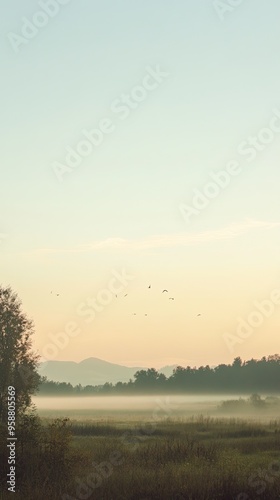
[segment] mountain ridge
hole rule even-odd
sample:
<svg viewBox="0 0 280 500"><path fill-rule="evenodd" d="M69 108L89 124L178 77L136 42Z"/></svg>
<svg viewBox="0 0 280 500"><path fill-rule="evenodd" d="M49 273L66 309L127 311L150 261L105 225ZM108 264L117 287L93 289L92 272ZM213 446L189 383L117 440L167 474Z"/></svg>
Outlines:
<svg viewBox="0 0 280 500"><path fill-rule="evenodd" d="M71 361L61 361L51 360L44 362L39 365L38 371L40 375L56 382L63 382L70 383L73 385L102 385L106 383L128 382L130 378L133 379L136 371L141 370L146 370L149 368L141 366L129 367L97 358L93 357L89 357L79 362ZM168 365L157 370L159 373L163 373L168 377L171 375L173 370L177 365Z"/></svg>

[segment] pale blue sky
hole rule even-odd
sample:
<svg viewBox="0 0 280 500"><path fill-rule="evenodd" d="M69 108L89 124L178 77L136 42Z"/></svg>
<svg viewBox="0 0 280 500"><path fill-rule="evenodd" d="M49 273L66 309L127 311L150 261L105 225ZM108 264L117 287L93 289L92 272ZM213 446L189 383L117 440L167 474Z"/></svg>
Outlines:
<svg viewBox="0 0 280 500"><path fill-rule="evenodd" d="M127 264L138 274L161 273L163 265L173 273L174 260L198 271L211 254L212 268L228 267L238 254L240 260L232 265L233 276L238 266L257 276L260 268L270 284L277 273L279 238L279 229L258 228L253 235L238 236L234 243L205 241L198 246L191 246L185 263L186 249L176 244L176 234L221 230L235 223L243 225L247 219L279 223L280 203L279 191L280 171L279 163L280 133L250 164L236 152L239 144L268 125L276 106L280 110L279 22L280 6L277 0L266 2L246 0L221 22L211 0L134 2L130 0L99 2L89 0L71 1L26 44L15 53L7 37L8 32L20 33L24 17L30 19L40 9L36 0L3 2L1 21L1 136L3 140L0 153L2 169L0 233L8 234L1 247L5 268L1 273L4 283L11 283L27 302L29 311L46 335L39 316L52 317L52 330L65 321L76 301L86 293L88 281L83 291L83 280L94 281L97 272L100 287L112 267ZM209 171L223 169L227 162L238 158L243 172L188 226L178 208L183 203L190 203L194 188L201 189L209 180ZM60 184L51 169L54 161L64 162L67 146L74 148L82 138L82 129L96 128L100 120L106 117L113 119L115 131ZM123 122L111 110L111 103L143 80L147 66L154 67L158 65L170 75ZM175 237L174 249L152 249L143 255L110 250L70 254L80 246L112 237L138 241L163 234ZM48 288L53 281L59 289L66 283L76 283L74 296L68 295L59 312L51 310L52 304L32 304L32 294L42 286ZM66 253L40 254L40 249L64 249ZM115 361L133 360L132 346L127 357L116 356ZM216 340L220 358L228 355Z"/></svg>

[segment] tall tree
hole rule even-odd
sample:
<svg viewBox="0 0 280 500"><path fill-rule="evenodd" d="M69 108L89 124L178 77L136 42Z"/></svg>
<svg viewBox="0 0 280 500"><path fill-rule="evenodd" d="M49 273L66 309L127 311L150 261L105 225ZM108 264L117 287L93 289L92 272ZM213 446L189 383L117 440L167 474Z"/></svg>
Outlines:
<svg viewBox="0 0 280 500"><path fill-rule="evenodd" d="M146 370L138 370L134 375L135 380L134 384L136 388L136 389L143 390L148 390L148 391L153 389L158 386L157 385L160 375L158 371L153 368L150 368ZM162 380L162 378L159 379Z"/></svg>
<svg viewBox="0 0 280 500"><path fill-rule="evenodd" d="M16 293L14 293L10 287L4 287L0 286L0 422L7 421L7 408L8 386L14 386L16 395L16 415L23 413L27 408L31 406L31 395L35 392L40 380L37 370L39 356L32 349L31 337L34 332L34 327L33 323L25 314L22 309L22 305Z"/></svg>

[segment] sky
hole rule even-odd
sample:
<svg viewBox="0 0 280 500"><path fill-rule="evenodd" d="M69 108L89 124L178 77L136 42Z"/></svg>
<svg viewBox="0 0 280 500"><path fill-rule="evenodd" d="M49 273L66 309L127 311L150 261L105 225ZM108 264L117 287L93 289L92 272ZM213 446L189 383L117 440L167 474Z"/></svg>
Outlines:
<svg viewBox="0 0 280 500"><path fill-rule="evenodd" d="M1 20L1 163L2 167L0 233L1 285L13 287L22 301L24 310L35 323L34 347L44 359L80 361L91 356L130 366L160 367L169 364L197 366L231 362L238 355L243 359L258 358L279 352L280 305L276 290L280 289L279 249L280 237L279 159L280 135L279 2L244 1L232 8L230 2L167 0L106 2L65 0L11 1L3 5Z"/></svg>

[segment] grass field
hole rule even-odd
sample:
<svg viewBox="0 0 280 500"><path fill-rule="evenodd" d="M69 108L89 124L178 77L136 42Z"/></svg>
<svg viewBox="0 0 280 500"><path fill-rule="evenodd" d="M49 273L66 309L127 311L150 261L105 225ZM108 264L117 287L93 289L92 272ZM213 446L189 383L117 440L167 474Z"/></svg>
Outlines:
<svg viewBox="0 0 280 500"><path fill-rule="evenodd" d="M70 412L71 420L62 425L58 423L51 428L51 446L27 447L23 458L18 448L18 458L24 469L20 482L20 491L14 494L14 498L35 500L44 498L70 500L154 500L220 500L254 500L259 499L272 500L280 498L280 420L260 417L256 420L204 415L188 416L178 415L168 416L163 412L152 416L144 410L136 412L118 412L114 414L107 411L90 417L87 413L75 416L75 409ZM51 421L44 411L42 422L45 428ZM0 499L11 497L5 490L4 482Z"/></svg>
<svg viewBox="0 0 280 500"><path fill-rule="evenodd" d="M46 475L36 473L35 456L28 465L21 492L13 495L17 498L40 499L43 493L53 498L100 499L137 499L141 500L156 499L225 500L236 499L240 500L261 498L269 500L280 498L280 421L263 424L252 423L235 419L215 419L203 417L186 421L174 421L169 419L160 423L127 421L113 424L72 421L72 438L64 459L68 467L61 467L55 481L48 479L48 467L42 468ZM8 498L8 495L2 494L1 498Z"/></svg>
<svg viewBox="0 0 280 500"><path fill-rule="evenodd" d="M74 438L72 447L84 457L84 465L79 476L84 485L88 484L88 498L113 499L202 499L207 500L222 499L226 500L238 498L240 500L260 498L275 499L280 497L280 434L278 433L280 422L259 425L237 420L221 420L201 417L200 419L185 422L167 421L154 426L129 424L123 425L97 425L77 423L73 425Z"/></svg>

